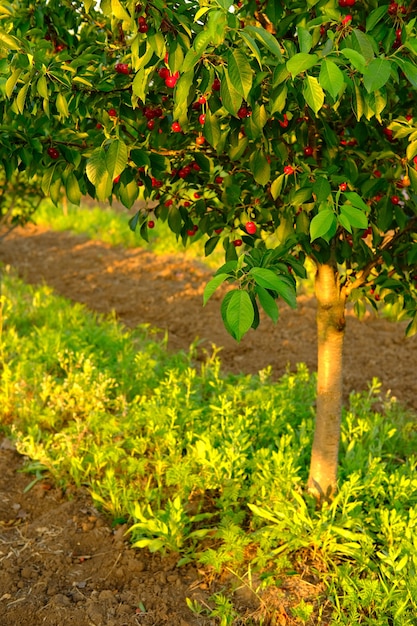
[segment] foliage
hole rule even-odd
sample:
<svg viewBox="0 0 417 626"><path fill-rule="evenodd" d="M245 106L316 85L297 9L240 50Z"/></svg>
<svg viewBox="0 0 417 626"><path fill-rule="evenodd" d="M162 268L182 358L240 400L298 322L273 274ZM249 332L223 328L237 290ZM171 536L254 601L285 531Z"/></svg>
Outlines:
<svg viewBox="0 0 417 626"><path fill-rule="evenodd" d="M18 169L39 180L42 191L58 202L63 191L77 205L85 194L104 201L115 197L130 208L138 198L160 201L154 212L185 243L200 233L206 240L206 255L222 245L227 261L235 261L243 251L249 262L240 267L243 274L265 260L264 251L272 249L283 262L279 273L290 282L292 272L298 273L298 266L287 262L289 255L302 266L307 256L319 263L338 261L343 289L361 316L367 303L377 307L379 299L411 318L408 334L417 331L416 281L417 139L414 112L417 77L415 66L417 49L415 5L373 0L346 3L333 0L267 2L220 0L137 3L133 0L117 0L32 3L27 0L12 0L1 7L0 54L1 168L9 181ZM240 301L237 314L229 316L227 303L222 307L227 326L237 338L258 319L258 308L280 292L258 284L249 294L232 296ZM146 239L149 234L149 209L145 205L130 222ZM239 291L253 283L238 276Z"/></svg>
<svg viewBox="0 0 417 626"><path fill-rule="evenodd" d="M2 301L0 406L2 430L12 436L21 452L29 457L37 479L47 474L64 487L72 484L87 486L98 506L115 520L129 521L131 540L139 547L178 553L179 562L195 561L214 574L229 571L248 583L266 603L268 589L287 576L301 577L306 570L326 587L311 586L314 593L292 609L294 616L307 622L313 604L312 619L319 623L320 611L332 609L331 624L412 625L416 610L417 523L416 424L393 400L381 400L377 380L366 394L353 394L342 421L341 487L333 502L317 511L311 498L302 491L312 437L315 381L304 366L274 382L268 369L257 376L222 376L219 361L215 354L197 371L193 365L193 347L188 354L168 354L163 343L147 326L128 331L110 318L104 319L53 295L48 287L32 289L5 272ZM232 624L237 615L226 589L214 597L210 610L189 601L194 611L209 611L225 624ZM384 404L383 412L375 411L375 403Z"/></svg>

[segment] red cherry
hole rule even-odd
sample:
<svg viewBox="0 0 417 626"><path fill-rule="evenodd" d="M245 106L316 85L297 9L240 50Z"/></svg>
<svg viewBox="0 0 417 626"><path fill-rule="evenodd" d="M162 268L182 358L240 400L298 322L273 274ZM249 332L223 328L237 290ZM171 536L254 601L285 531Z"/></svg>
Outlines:
<svg viewBox="0 0 417 626"><path fill-rule="evenodd" d="M240 119L242 119L248 117L248 111L247 107L243 106L237 111L237 114Z"/></svg>
<svg viewBox="0 0 417 626"><path fill-rule="evenodd" d="M149 27L147 23L146 18L142 16L141 15L138 19L138 28L139 32L144 33L145 33L148 31Z"/></svg>
<svg viewBox="0 0 417 626"><path fill-rule="evenodd" d="M417 167L417 157L416 155L413 159L413 162L416 167Z"/></svg>
<svg viewBox="0 0 417 626"><path fill-rule="evenodd" d="M232 242L235 247L239 247L242 246L243 243L242 239L236 239Z"/></svg>
<svg viewBox="0 0 417 626"><path fill-rule="evenodd" d="M155 121L152 119L147 122L147 127L149 130L153 130L155 125Z"/></svg>
<svg viewBox="0 0 417 626"><path fill-rule="evenodd" d="M156 178L152 177L151 180L152 187L156 188L160 188L162 185L162 181L157 180Z"/></svg>
<svg viewBox="0 0 417 626"><path fill-rule="evenodd" d="M215 178L215 182L218 184L222 184L223 180L224 179L220 176L216 176Z"/></svg>
<svg viewBox="0 0 417 626"><path fill-rule="evenodd" d="M147 228L153 229L155 226L155 222L153 220L149 220L147 226L149 227Z"/></svg>
<svg viewBox="0 0 417 626"><path fill-rule="evenodd" d="M284 114L283 116L283 120L279 120L279 123L282 128L284 128L288 127L289 122L287 118L287 114Z"/></svg>
<svg viewBox="0 0 417 626"><path fill-rule="evenodd" d="M173 132L179 133L183 131L182 130L180 123L179 125L179 122L175 121L176 122L173 122L171 127Z"/></svg>
<svg viewBox="0 0 417 626"><path fill-rule="evenodd" d="M200 135L196 137L196 144L199 145L203 145L205 142L205 137L201 135Z"/></svg>
<svg viewBox="0 0 417 626"><path fill-rule="evenodd" d="M350 22L352 21L352 15L348 14L342 20L342 25L345 26Z"/></svg>
<svg viewBox="0 0 417 626"><path fill-rule="evenodd" d="M398 205L400 200L399 196L395 195L392 195L390 199L392 204L397 205Z"/></svg>
<svg viewBox="0 0 417 626"><path fill-rule="evenodd" d="M49 147L47 150L48 155L54 160L58 159L60 155L59 151L55 148L53 147Z"/></svg>
<svg viewBox="0 0 417 626"><path fill-rule="evenodd" d="M195 199L197 199L201 198L201 194L200 194L197 192L196 191L193 195Z"/></svg>
<svg viewBox="0 0 417 626"><path fill-rule="evenodd" d="M216 77L213 82L212 86L212 90L215 91L220 91L221 85L219 78Z"/></svg>
<svg viewBox="0 0 417 626"><path fill-rule="evenodd" d="M171 199L169 199L163 204L167 207L171 206L173 204L173 200Z"/></svg>
<svg viewBox="0 0 417 626"><path fill-rule="evenodd" d="M120 175L116 176L113 180L113 184L116 184L120 182Z"/></svg>
<svg viewBox="0 0 417 626"><path fill-rule="evenodd" d="M380 178L382 174L381 173L379 170L375 170L373 173L375 177Z"/></svg>
<svg viewBox="0 0 417 626"><path fill-rule="evenodd" d="M198 164L198 163L195 162L193 163L192 164L192 169L197 172L198 172L202 169L201 168Z"/></svg>
<svg viewBox="0 0 417 626"><path fill-rule="evenodd" d="M303 150L304 154L304 156L309 157L313 155L313 148L310 146L305 146Z"/></svg>
<svg viewBox="0 0 417 626"><path fill-rule="evenodd" d="M392 142L393 140L393 132L392 130L388 128L384 128L383 131L384 135L386 136L388 140Z"/></svg>
<svg viewBox="0 0 417 626"><path fill-rule="evenodd" d="M217 234L220 234L223 230L223 228L218 228L213 231Z"/></svg>
<svg viewBox="0 0 417 626"><path fill-rule="evenodd" d="M289 175L293 174L295 170L294 169L291 165L288 165L284 167L284 174Z"/></svg>
<svg viewBox="0 0 417 626"><path fill-rule="evenodd" d="M200 96L199 100L198 98L198 103L201 105L205 104L207 101L205 97L204 96Z"/></svg>
<svg viewBox="0 0 417 626"><path fill-rule="evenodd" d="M199 117L199 121L200 125L204 125L206 120L206 116L205 114L201 114Z"/></svg>
<svg viewBox="0 0 417 626"><path fill-rule="evenodd" d="M346 6L350 6L351 7L355 5L356 0L346 0Z"/></svg>
<svg viewBox="0 0 417 626"><path fill-rule="evenodd" d="M165 80L167 78L170 76L170 72L168 68L164 67L163 67L158 70L158 74L160 78Z"/></svg>
<svg viewBox="0 0 417 626"><path fill-rule="evenodd" d="M117 117L117 113L116 109L112 108L111 107L108 111L108 115L111 117Z"/></svg>
<svg viewBox="0 0 417 626"><path fill-rule="evenodd" d="M126 63L117 63L115 66L115 71L120 74L123 74L128 75L130 72L129 65Z"/></svg>
<svg viewBox="0 0 417 626"><path fill-rule="evenodd" d="M396 15L398 11L398 4L395 2L391 2L388 7L388 14L391 15Z"/></svg>
<svg viewBox="0 0 417 626"><path fill-rule="evenodd" d="M174 76L176 75L169 75L165 80L165 85L170 88L174 88L176 85L178 79Z"/></svg>
<svg viewBox="0 0 417 626"><path fill-rule="evenodd" d="M256 224L252 221L248 221L245 226L246 232L251 235L255 234L257 230L257 228Z"/></svg>
<svg viewBox="0 0 417 626"><path fill-rule="evenodd" d="M189 201L185 201L184 200L183 205L185 208L189 208L191 204Z"/></svg>
<svg viewBox="0 0 417 626"><path fill-rule="evenodd" d="M347 190L348 186L346 182L342 182L344 183L339 184L339 189L343 192Z"/></svg>
<svg viewBox="0 0 417 626"><path fill-rule="evenodd" d="M339 0L339 5L341 8L345 8L347 5L346 0Z"/></svg>

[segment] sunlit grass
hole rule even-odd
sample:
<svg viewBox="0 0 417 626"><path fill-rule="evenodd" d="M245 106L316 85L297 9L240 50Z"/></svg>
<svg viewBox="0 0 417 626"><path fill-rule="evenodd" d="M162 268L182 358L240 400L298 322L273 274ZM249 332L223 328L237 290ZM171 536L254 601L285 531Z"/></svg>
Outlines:
<svg viewBox="0 0 417 626"><path fill-rule="evenodd" d="M224 261L224 252L221 246L208 257L205 256L204 247L205 239L196 235L195 239L185 247L182 242L169 228L166 222L155 220L155 228L148 230L149 242L145 241L137 232L132 231L129 226L129 220L132 214L122 207L115 209L110 206L101 206L91 203L77 207L71 204L57 207L49 200L45 200L38 209L34 217L35 223L59 231L67 231L99 240L114 246L120 245L127 248L139 247L153 252L157 254L179 254L191 259L198 260L212 268L218 268Z"/></svg>
<svg viewBox="0 0 417 626"><path fill-rule="evenodd" d="M254 593L268 601L268 589L278 588L285 578L309 582L311 592L300 602L293 599L291 624L413 626L417 608L417 493L416 420L396 403L379 397L379 383L374 380L368 393L352 395L343 417L340 463L340 490L334 502L318 511L304 491L314 424L315 377L303 366L273 383L268 369L257 376L225 376L216 354L197 367L192 346L189 351L171 355L159 335L148 325L129 331L112 318L101 317L55 296L49 288L30 288L6 272L3 278L1 344L0 419L2 431L12 437L21 453L27 455L38 480L48 474L62 487L86 485L96 503L112 520L128 522L133 545L177 554L180 562L192 561L218 575L226 571L251 582ZM192 611L208 614L230 626L240 620L229 588L213 597L212 610L190 601ZM375 411L375 403L385 406L383 412Z"/></svg>

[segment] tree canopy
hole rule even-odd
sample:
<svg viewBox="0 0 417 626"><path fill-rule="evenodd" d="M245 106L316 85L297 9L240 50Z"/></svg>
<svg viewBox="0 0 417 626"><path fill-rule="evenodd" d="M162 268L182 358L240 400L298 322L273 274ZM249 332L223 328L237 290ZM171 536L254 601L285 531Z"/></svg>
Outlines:
<svg viewBox="0 0 417 626"><path fill-rule="evenodd" d="M417 176L414 160L417 154L417 134L413 109L417 84L415 11L412 5L370 1L336 0L268 2L218 0L139 3L126 0L33 2L22 0L3 4L0 10L1 165L3 179L11 180L17 171L37 180L43 192L58 203L63 189L71 202L78 204L84 194L104 201L114 197L130 208L137 199L159 199L157 209L140 209L131 222L144 238L156 220L167 220L171 229L185 241L206 235L206 253L223 244L228 262L207 293L225 277L236 277L249 289L234 296L238 317L224 315L228 328L238 338L258 320L258 302L273 319L277 319L276 294L294 305L294 274L303 275L305 255L322 262L335 254L348 292L360 314L366 301L373 303L381 297L415 318L415 239Z"/></svg>

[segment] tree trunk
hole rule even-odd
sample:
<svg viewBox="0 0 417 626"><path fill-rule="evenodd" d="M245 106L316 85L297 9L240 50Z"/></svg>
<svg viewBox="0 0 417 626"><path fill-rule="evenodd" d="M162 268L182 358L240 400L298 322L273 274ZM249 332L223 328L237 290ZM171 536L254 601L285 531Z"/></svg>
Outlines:
<svg viewBox="0 0 417 626"><path fill-rule="evenodd" d="M344 292L339 283L339 275L336 264L330 262L326 264L318 264L315 285L317 305L318 355L317 401L316 422L313 444L308 487L309 492L314 496L319 503L330 500L336 491L342 400L342 363L343 343L345 327L345 306L346 298Z"/></svg>

